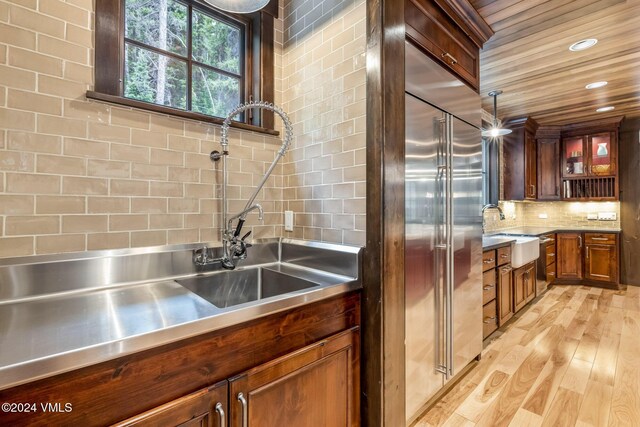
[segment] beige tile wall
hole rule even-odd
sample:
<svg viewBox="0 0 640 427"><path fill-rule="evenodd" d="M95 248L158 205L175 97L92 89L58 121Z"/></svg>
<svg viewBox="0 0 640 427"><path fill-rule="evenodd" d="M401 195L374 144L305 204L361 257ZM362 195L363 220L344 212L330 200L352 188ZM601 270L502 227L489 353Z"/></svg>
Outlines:
<svg viewBox="0 0 640 427"><path fill-rule="evenodd" d="M284 19L282 32L277 38L283 41L282 68L282 89L283 106L294 122L296 139L284 167L285 188L284 193L287 208L296 212L294 231L283 235L333 242L364 245L365 239L365 156L366 133L365 124L366 97L365 88L365 0L282 0L281 5Z"/></svg>
<svg viewBox="0 0 640 427"><path fill-rule="evenodd" d="M208 152L219 147L217 126L85 100L84 93L93 86L93 0L28 0L0 1L0 257L88 250L134 247L217 240L220 217L219 170L208 160ZM229 166L232 173L230 193L232 211L239 210L280 146L280 139L249 132L231 131ZM298 151L289 157L289 165L279 165L259 199L266 211L264 226L258 223L253 215L249 216L255 237L279 236L281 232L285 180L283 176L286 167L288 183L293 168L299 168L290 159L302 161ZM283 26L281 21L276 23L279 33L276 49L276 103L282 103L282 40ZM301 111L305 100L295 98L286 106L296 108L298 134L304 129Z"/></svg>
<svg viewBox="0 0 640 427"><path fill-rule="evenodd" d="M93 88L93 1L89 0L0 1L0 257L219 240L221 172L208 161L208 152L218 147L219 126L85 100L85 91ZM296 227L291 237L360 244L364 244L365 146L365 4L363 0L327 0L315 5L312 0L281 0L281 18L275 22L275 101L291 114L296 136L293 148L268 182L259 199L266 211L264 224L249 216L255 237L282 236L282 211L286 208L296 212ZM232 211L241 209L281 144L279 139L250 132L232 131L229 165L231 174L230 205Z"/></svg>
<svg viewBox="0 0 640 427"><path fill-rule="evenodd" d="M506 216L506 220L500 221L495 210L487 210L484 217L485 221L485 231L490 232L498 231L508 228L527 226L539 227L584 228L613 229L620 229L620 202L499 202ZM612 212L616 213L617 221L587 220L587 213ZM540 214L547 214L547 219L540 218Z"/></svg>

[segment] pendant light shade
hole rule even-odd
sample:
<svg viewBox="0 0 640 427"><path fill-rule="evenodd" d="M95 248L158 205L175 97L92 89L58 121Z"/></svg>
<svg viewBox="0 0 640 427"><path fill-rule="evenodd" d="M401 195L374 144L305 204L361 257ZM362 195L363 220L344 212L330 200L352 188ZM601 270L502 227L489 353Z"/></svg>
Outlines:
<svg viewBox="0 0 640 427"><path fill-rule="evenodd" d="M203 0L208 4L216 8L227 12L244 14L249 13L255 12L265 7L269 2L269 0Z"/></svg>
<svg viewBox="0 0 640 427"><path fill-rule="evenodd" d="M503 128L499 128L497 122L497 96L502 94L502 90L496 90L488 93L489 96L493 96L494 100L494 104L493 119L494 117L493 127L489 129L483 130L481 134L483 137L487 137L494 138L512 133L512 130Z"/></svg>

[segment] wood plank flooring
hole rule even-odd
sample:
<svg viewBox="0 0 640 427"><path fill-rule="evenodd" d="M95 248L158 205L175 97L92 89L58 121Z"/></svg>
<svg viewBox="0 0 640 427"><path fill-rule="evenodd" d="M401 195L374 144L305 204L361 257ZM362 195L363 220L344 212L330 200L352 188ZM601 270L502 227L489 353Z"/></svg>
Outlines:
<svg viewBox="0 0 640 427"><path fill-rule="evenodd" d="M640 288L629 286L626 290L616 291L580 286L552 286L540 299L527 309L484 349L479 364L416 423L415 427L456 426L524 427L529 426L577 427L640 426Z"/></svg>

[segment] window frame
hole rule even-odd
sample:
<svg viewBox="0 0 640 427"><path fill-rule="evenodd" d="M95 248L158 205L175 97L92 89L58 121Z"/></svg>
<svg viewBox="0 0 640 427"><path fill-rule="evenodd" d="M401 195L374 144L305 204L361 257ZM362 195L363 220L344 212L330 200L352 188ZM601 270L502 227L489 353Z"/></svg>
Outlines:
<svg viewBox="0 0 640 427"><path fill-rule="evenodd" d="M160 113L222 125L224 119L188 110L184 110L124 97L125 25L125 0L96 0L95 21L95 58L94 65L95 89L86 93L87 98L104 101ZM274 19L277 18L278 8L277 1L273 0L259 12L244 15L227 13L219 11L199 0L179 0L215 17L221 16L246 26L244 41L245 56L242 60L245 73L244 85L241 85L241 102L246 102L253 99L274 102ZM248 115L232 122L231 126L259 132L278 135L274 128L274 117L272 112L261 110L256 114ZM191 72L190 46L188 72ZM187 95L190 101L191 95L190 90Z"/></svg>

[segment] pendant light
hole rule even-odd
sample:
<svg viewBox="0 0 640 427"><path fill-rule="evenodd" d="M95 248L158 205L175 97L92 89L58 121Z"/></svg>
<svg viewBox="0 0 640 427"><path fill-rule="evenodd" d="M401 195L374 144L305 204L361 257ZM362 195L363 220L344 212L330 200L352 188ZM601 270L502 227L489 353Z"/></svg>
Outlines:
<svg viewBox="0 0 640 427"><path fill-rule="evenodd" d="M268 4L270 0L203 0L208 4L216 8L227 12L244 14L249 13L255 12L263 8Z"/></svg>
<svg viewBox="0 0 640 427"><path fill-rule="evenodd" d="M492 129L483 130L481 134L484 137L490 137L494 138L512 133L512 130L503 128L499 128L497 122L497 96L504 92L501 90L495 90L488 93L489 96L493 96L494 100L494 109L493 114L494 120Z"/></svg>

